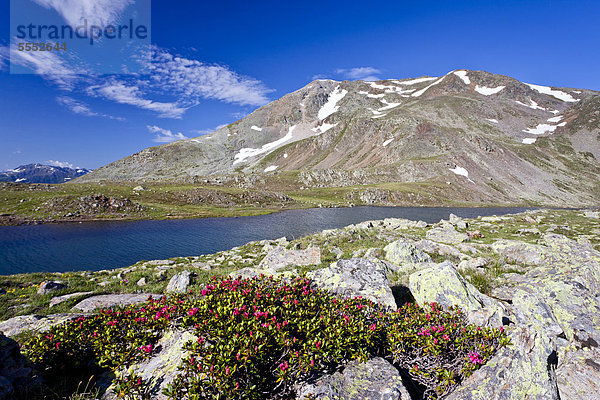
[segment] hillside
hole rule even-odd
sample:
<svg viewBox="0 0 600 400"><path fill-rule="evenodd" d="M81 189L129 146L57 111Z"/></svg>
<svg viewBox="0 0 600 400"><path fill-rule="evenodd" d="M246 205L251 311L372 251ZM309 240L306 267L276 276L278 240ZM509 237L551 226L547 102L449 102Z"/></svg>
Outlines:
<svg viewBox="0 0 600 400"><path fill-rule="evenodd" d="M82 176L90 172L90 170L85 169L54 166L35 163L20 166L14 169L0 172L0 182L34 183L42 183L55 184L67 182L77 177Z"/></svg>
<svg viewBox="0 0 600 400"><path fill-rule="evenodd" d="M207 176L229 182L241 182L248 187L257 186L258 174L268 181L286 181L283 191L304 188L339 187L366 185L378 190L358 193L360 200L375 204L405 203L413 196L472 203L536 204L577 206L595 204L600 182L600 93L590 90L548 87L522 83L512 78L480 71L457 70L440 77L379 81L375 82L319 80L262 107L246 117L211 134L150 148L110 164L80 178L75 182L203 182Z"/></svg>

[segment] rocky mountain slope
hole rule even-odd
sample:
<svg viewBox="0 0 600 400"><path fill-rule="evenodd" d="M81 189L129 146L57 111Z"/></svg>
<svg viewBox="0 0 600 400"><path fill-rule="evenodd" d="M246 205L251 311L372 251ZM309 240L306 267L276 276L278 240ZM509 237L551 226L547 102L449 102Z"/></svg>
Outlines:
<svg viewBox="0 0 600 400"><path fill-rule="evenodd" d="M0 182L44 183L54 184L67 182L75 178L76 178L84 175L92 171L85 169L75 169L67 167L52 166L35 163L20 166L14 169L8 170L0 173Z"/></svg>
<svg viewBox="0 0 600 400"><path fill-rule="evenodd" d="M411 184L409 191L431 193L457 201L488 203L535 203L561 205L595 204L600 187L600 93L590 90L548 87L523 83L512 78L481 71L455 70L443 76L373 82L318 80L260 108L248 116L211 134L147 149L99 169L77 180L81 182L114 181L161 181L178 180L197 182L204 176L239 176L280 174L293 176L292 186L309 188L360 185L376 185L382 192L375 197L394 198L395 194L407 190L397 185Z"/></svg>

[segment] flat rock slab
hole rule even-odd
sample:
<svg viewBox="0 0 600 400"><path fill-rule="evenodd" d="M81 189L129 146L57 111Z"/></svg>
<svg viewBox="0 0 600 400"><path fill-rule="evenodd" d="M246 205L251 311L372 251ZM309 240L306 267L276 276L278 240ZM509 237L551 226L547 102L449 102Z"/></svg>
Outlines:
<svg viewBox="0 0 600 400"><path fill-rule="evenodd" d="M321 250L317 247L310 247L304 250L288 250L283 247L279 246L269 251L259 265L258 269L265 269L276 270L284 268L288 266L298 266L315 265L321 263Z"/></svg>
<svg viewBox="0 0 600 400"><path fill-rule="evenodd" d="M166 291L168 293L185 293L187 289L190 284L192 273L188 271L182 271L171 278L167 286Z"/></svg>
<svg viewBox="0 0 600 400"><path fill-rule="evenodd" d="M386 305L394 309L397 308L387 277L388 267L384 262L377 260L370 260L359 258L344 260L340 260L331 264L330 267L310 272L306 275L308 279L312 280L317 287L331 291L331 292L344 297L356 297L361 296L372 301Z"/></svg>
<svg viewBox="0 0 600 400"><path fill-rule="evenodd" d="M145 293L143 294L114 294L94 296L83 300L73 307L72 310L77 311L90 312L98 308L108 308L116 306L125 306L133 304L146 302L151 297L157 300L163 296L161 295Z"/></svg>
<svg viewBox="0 0 600 400"><path fill-rule="evenodd" d="M452 225L448 224L447 225L443 225L430 229L426 234L426 239L442 243L455 245L469 240L469 236L465 233L457 232Z"/></svg>
<svg viewBox="0 0 600 400"><path fill-rule="evenodd" d="M10 337L15 336L27 330L45 331L56 325L78 318L84 314L79 313L75 314L69 313L64 313L60 314L56 314L44 316L36 315L17 316L3 322L0 322L0 332L4 332L5 335Z"/></svg>
<svg viewBox="0 0 600 400"><path fill-rule="evenodd" d="M384 248L387 260L398 265L427 262L431 262L431 257L423 251L415 246L415 244L406 240L401 239L390 243Z"/></svg>
<svg viewBox="0 0 600 400"><path fill-rule="evenodd" d="M410 399L397 369L393 367L390 363L382 358L376 357L364 363L356 361L350 362L342 372L338 372L320 378L313 383L302 384L297 391L296 400L331 400L335 399L354 400L391 400Z"/></svg>
<svg viewBox="0 0 600 400"><path fill-rule="evenodd" d="M52 307L62 303L73 298L82 296L94 293L95 292L76 292L78 293L73 293L61 296L59 296L52 298L49 304L49 307Z"/></svg>

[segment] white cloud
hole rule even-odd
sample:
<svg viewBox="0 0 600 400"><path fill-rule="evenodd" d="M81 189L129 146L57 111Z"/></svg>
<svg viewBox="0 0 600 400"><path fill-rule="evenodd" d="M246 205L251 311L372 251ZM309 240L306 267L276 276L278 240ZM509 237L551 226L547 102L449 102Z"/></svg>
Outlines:
<svg viewBox="0 0 600 400"><path fill-rule="evenodd" d="M157 133L153 140L154 142L163 143L167 143L172 142L177 140L188 139L180 132L174 134L171 130L164 129L156 126L147 125L147 129L152 133Z"/></svg>
<svg viewBox="0 0 600 400"><path fill-rule="evenodd" d="M96 112L90 109L86 104L82 102L67 96L58 96L56 99L58 103L64 106L73 112L77 114L88 116L93 116L104 117L121 121L125 118L111 116L106 114Z"/></svg>
<svg viewBox="0 0 600 400"><path fill-rule="evenodd" d="M372 67L358 67L347 69L338 69L334 72L348 79L353 80L376 81L381 79L375 75L382 73L379 69Z"/></svg>
<svg viewBox="0 0 600 400"><path fill-rule="evenodd" d="M89 25L94 25L104 27L118 21L126 7L135 2L132 0L33 0L38 4L48 9L53 9L57 11L69 25L74 26L80 25L86 20Z"/></svg>
<svg viewBox="0 0 600 400"><path fill-rule="evenodd" d="M0 71L3 71L8 70L10 56L9 55L9 50L8 46L6 46L0 45Z"/></svg>
<svg viewBox="0 0 600 400"><path fill-rule="evenodd" d="M93 86L88 88L88 93L92 95L96 94L106 99L114 101L121 104L127 104L158 113L160 117L173 118L180 118L187 108L178 104L177 102L158 102L143 98L144 94L138 86L129 86L121 81L116 80L101 86Z"/></svg>
<svg viewBox="0 0 600 400"><path fill-rule="evenodd" d="M74 165L68 162L53 160L49 160L45 162L49 165L56 166L60 167L67 168L75 169Z"/></svg>

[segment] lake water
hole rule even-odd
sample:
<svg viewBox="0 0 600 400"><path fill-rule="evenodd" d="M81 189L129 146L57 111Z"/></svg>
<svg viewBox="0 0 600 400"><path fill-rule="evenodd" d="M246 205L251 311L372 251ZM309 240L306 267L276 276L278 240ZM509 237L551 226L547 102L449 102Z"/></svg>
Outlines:
<svg viewBox="0 0 600 400"><path fill-rule="evenodd" d="M0 275L30 272L52 271L61 272L77 270L96 270L129 266L137 261L206 254L229 249L256 240L273 239L285 236L290 239L327 229L337 228L364 221L392 217L422 220L431 223L448 218L450 212L465 218L522 212L528 208L433 208L411 207L354 207L350 208L330 208L291 210L267 215L250 217L149 221L113 221L0 227Z"/></svg>

